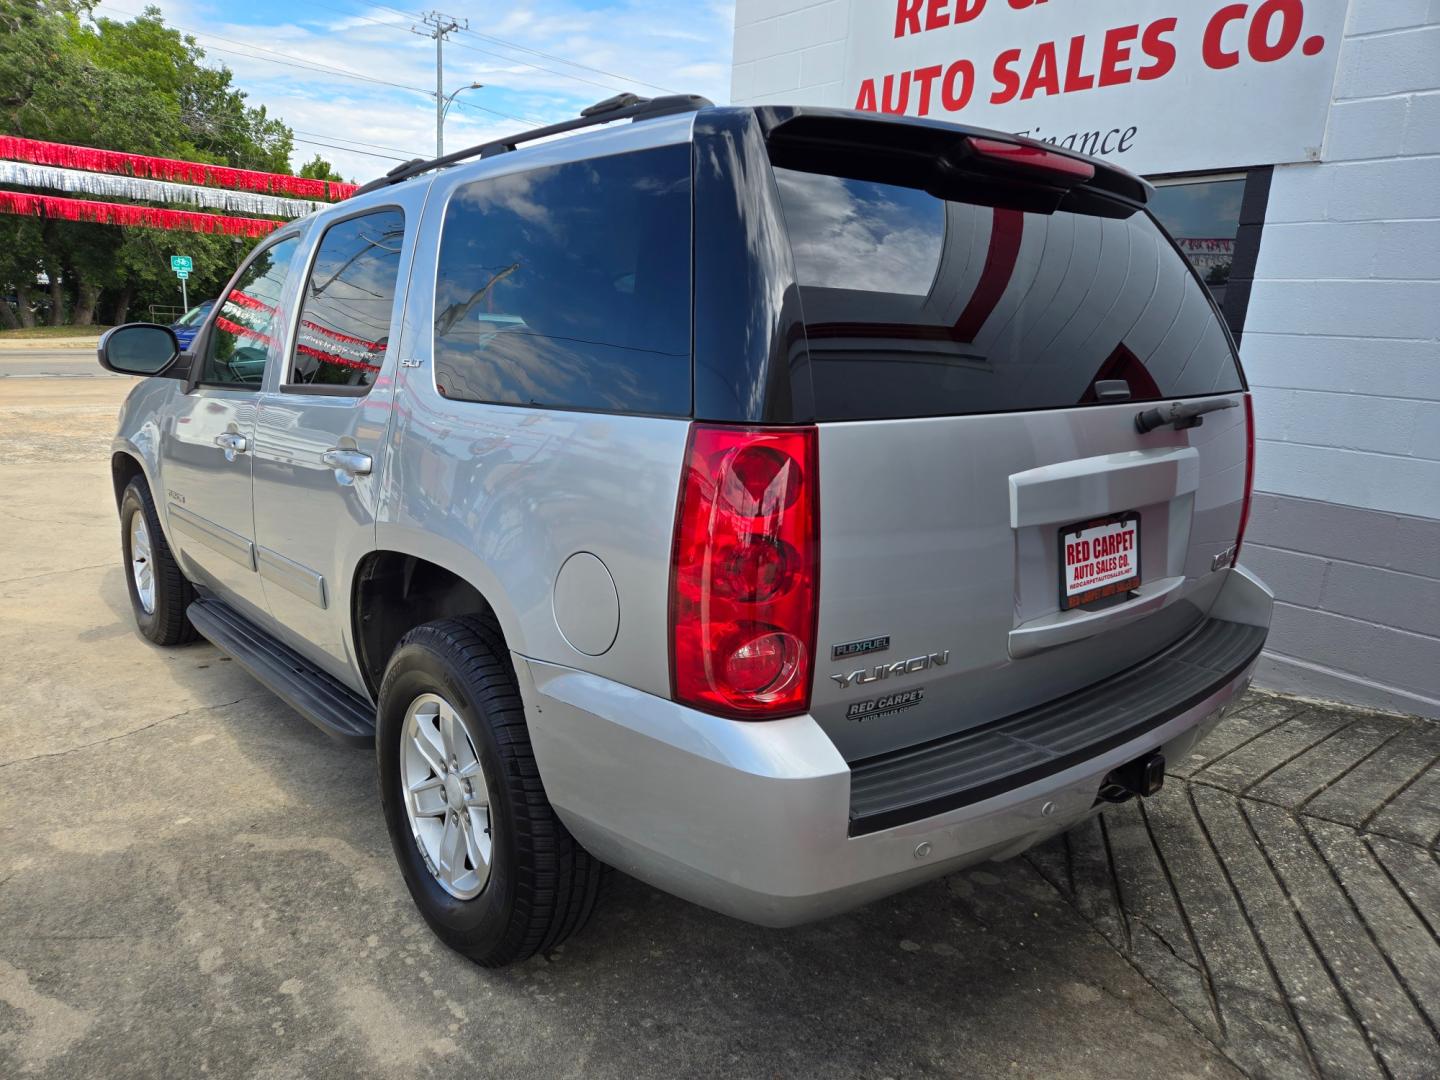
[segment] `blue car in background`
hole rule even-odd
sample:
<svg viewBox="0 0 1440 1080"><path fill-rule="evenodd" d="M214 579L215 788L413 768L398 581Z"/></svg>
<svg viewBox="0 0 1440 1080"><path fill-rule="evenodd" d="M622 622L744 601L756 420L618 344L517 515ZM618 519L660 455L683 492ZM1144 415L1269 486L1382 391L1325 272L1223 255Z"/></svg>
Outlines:
<svg viewBox="0 0 1440 1080"><path fill-rule="evenodd" d="M215 300L206 300L190 310L171 326L182 351L188 351L214 304Z"/></svg>

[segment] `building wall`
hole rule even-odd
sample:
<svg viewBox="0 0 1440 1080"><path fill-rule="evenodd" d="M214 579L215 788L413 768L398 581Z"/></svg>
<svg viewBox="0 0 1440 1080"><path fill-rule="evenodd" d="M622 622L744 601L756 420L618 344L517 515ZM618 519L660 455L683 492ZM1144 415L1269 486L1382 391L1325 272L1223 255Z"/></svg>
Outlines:
<svg viewBox="0 0 1440 1080"><path fill-rule="evenodd" d="M1279 605L1260 679L1268 686L1440 717L1440 0L1352 0L1321 162L1278 166L1272 171L1256 265L1235 270L1249 288L1241 352L1255 396L1258 431L1256 494L1244 559L1275 589ZM841 87L851 3L880 0L737 0L732 100L745 103L784 102L853 106Z"/></svg>
<svg viewBox="0 0 1440 1080"><path fill-rule="evenodd" d="M1353 0L1341 54L1321 164L1278 165L1273 172L1241 351L1254 393L1258 435L1256 498L1244 559L1275 589L1279 603L1262 678L1272 686L1440 716L1440 3L1433 0Z"/></svg>
<svg viewBox="0 0 1440 1080"><path fill-rule="evenodd" d="M853 108L854 102L842 100L842 82L851 0L735 0L736 17L731 96L734 103L799 103Z"/></svg>

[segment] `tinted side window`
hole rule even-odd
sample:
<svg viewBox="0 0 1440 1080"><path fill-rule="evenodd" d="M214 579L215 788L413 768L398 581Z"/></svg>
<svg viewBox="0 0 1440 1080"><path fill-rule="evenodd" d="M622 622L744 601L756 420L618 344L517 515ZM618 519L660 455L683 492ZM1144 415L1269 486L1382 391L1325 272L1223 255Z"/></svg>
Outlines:
<svg viewBox="0 0 1440 1080"><path fill-rule="evenodd" d="M258 388L262 379L275 328L285 324L278 316L278 306L298 238L291 237L261 251L247 267L224 300L210 334L199 381L207 384L230 385L245 388Z"/></svg>
<svg viewBox="0 0 1440 1080"><path fill-rule="evenodd" d="M1124 379L1135 401L1237 391L1242 386L1232 348L1202 286L1153 220L1143 212L1121 220L1061 212L1048 215L942 200L918 190L838 177L775 169L799 277L819 420L838 420L949 415L1068 407L1097 403L1096 381Z"/></svg>
<svg viewBox="0 0 1440 1080"><path fill-rule="evenodd" d="M336 223L322 236L303 295L289 385L369 386L380 369L389 339L404 230L404 215L397 209L386 209Z"/></svg>
<svg viewBox="0 0 1440 1080"><path fill-rule="evenodd" d="M465 185L454 193L444 219L436 289L435 378L440 393L458 400L663 415L689 415L691 399L690 147L679 145L512 174Z"/></svg>

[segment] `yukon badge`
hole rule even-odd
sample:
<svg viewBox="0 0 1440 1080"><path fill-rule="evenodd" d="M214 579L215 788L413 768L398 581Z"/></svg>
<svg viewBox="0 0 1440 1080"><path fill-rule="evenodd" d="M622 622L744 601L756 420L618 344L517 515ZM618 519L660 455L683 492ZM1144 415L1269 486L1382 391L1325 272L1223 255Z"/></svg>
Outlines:
<svg viewBox="0 0 1440 1080"><path fill-rule="evenodd" d="M939 667L948 664L950 656L949 649L942 652L926 654L891 664L882 664L869 669L864 669L845 674L833 674L829 676L842 689L865 685L886 679L925 671L933 667Z"/></svg>

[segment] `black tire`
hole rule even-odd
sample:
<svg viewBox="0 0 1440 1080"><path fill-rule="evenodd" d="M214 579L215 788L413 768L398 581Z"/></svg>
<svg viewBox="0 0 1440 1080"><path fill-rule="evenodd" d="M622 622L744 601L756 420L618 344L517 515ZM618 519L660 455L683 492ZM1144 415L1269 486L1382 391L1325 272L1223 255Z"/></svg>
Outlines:
<svg viewBox="0 0 1440 1080"><path fill-rule="evenodd" d="M391 658L380 689L376 740L382 801L391 840L409 891L429 926L444 943L484 967L501 967L553 949L588 922L599 898L605 867L574 840L555 814L545 794L535 762L509 652L496 623L475 615L427 623L405 634ZM476 750L489 789L493 844L489 880L473 899L458 899L443 888L429 869L412 833L402 790L401 742L407 710L418 696L428 693L440 695L455 708Z"/></svg>
<svg viewBox="0 0 1440 1080"><path fill-rule="evenodd" d="M121 540L126 583L138 630L156 645L170 646L193 642L199 636L189 622L186 610L195 597L193 586L183 575L166 541L151 494L144 479L137 475L125 488L120 504ZM145 611L132 570L132 517L142 514L150 543L150 563L154 586L153 611Z"/></svg>

